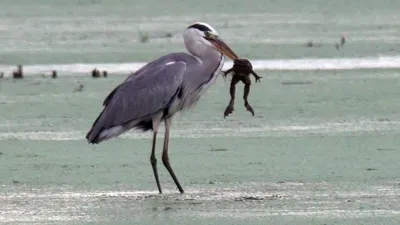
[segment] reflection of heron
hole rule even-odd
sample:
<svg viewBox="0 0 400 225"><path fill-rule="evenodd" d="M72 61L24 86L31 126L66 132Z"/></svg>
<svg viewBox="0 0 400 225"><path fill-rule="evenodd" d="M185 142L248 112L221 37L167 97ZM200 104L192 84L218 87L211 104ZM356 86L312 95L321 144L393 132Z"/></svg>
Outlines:
<svg viewBox="0 0 400 225"><path fill-rule="evenodd" d="M184 53L171 53L161 57L149 63L130 76L107 96L103 103L104 108L94 123L91 129L85 136L89 143L98 143L119 135L132 128L141 129L142 131L153 130L153 139L150 159L159 192L162 193L157 170L155 152L156 138L160 122L164 121L165 127L164 145L162 155L163 164L168 170L180 192L184 192L169 162L168 149L170 130L173 115L180 110L185 110L194 106L201 96L215 81L223 66L224 60L223 54L232 59L239 58L220 38L216 30L206 23L199 22L190 26L184 31L183 36L185 45L190 54Z"/></svg>

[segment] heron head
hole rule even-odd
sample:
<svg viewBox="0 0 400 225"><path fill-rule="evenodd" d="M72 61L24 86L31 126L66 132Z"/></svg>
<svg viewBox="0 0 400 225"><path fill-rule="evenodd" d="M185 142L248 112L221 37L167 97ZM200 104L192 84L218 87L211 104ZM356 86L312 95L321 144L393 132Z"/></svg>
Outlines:
<svg viewBox="0 0 400 225"><path fill-rule="evenodd" d="M214 48L226 56L233 60L238 58L238 57L234 51L220 38L218 32L212 27L209 24L201 22L196 22L187 28L187 30L191 30L197 40L205 44Z"/></svg>

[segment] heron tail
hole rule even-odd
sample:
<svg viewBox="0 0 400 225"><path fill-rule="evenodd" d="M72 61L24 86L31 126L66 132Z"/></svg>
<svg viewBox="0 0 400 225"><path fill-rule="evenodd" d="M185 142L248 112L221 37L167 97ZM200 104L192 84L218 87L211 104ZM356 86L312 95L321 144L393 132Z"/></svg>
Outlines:
<svg viewBox="0 0 400 225"><path fill-rule="evenodd" d="M93 129L92 129L86 134L86 138L90 144L94 144L99 143L94 140L96 139L91 137L91 136Z"/></svg>
<svg viewBox="0 0 400 225"><path fill-rule="evenodd" d="M103 110L96 119L93 124L90 130L86 135L85 137L91 145L92 144L96 144L101 142L103 140L98 140L99 134L101 133L102 129L99 129L99 120L101 116L102 116L105 109L105 107Z"/></svg>
<svg viewBox="0 0 400 225"><path fill-rule="evenodd" d="M107 129L101 128L103 129L99 129L96 133L94 129L91 130L87 133L86 138L90 144L97 144L103 141L110 139L110 138L118 136L123 133L127 130L124 126L120 125L118 125Z"/></svg>
<svg viewBox="0 0 400 225"><path fill-rule="evenodd" d="M110 127L106 128L102 122L103 120L100 119L104 111L105 110L103 110L93 124L91 130L86 134L86 138L90 144L97 144L101 142L120 135L126 131L135 128L144 132L153 129L153 126L151 118L147 118L142 120L137 121L135 120L129 121L123 124Z"/></svg>

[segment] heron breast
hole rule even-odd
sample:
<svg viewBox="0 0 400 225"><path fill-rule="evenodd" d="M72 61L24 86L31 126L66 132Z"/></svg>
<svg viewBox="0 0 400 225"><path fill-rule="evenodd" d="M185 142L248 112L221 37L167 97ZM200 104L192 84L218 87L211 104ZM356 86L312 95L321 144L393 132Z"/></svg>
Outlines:
<svg viewBox="0 0 400 225"><path fill-rule="evenodd" d="M224 62L224 57L221 53L221 58L219 63L217 67L212 73L210 76L210 79L202 85L200 86L198 95L200 96L204 94L204 93L210 86L214 84L220 73L222 69Z"/></svg>

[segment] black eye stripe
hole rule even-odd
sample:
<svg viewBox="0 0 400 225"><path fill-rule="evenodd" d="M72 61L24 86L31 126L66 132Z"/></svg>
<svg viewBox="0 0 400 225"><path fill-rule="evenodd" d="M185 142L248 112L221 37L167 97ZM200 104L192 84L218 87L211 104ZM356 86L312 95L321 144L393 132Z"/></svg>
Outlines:
<svg viewBox="0 0 400 225"><path fill-rule="evenodd" d="M199 24L195 24L188 27L189 28L195 28L201 31L206 32L211 32L210 28L209 28L206 26Z"/></svg>

